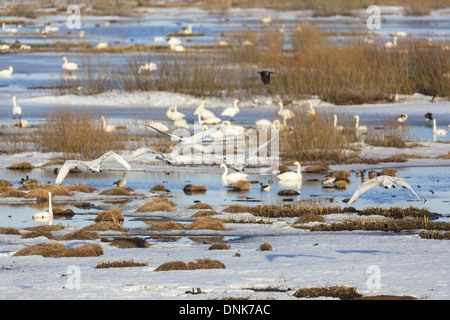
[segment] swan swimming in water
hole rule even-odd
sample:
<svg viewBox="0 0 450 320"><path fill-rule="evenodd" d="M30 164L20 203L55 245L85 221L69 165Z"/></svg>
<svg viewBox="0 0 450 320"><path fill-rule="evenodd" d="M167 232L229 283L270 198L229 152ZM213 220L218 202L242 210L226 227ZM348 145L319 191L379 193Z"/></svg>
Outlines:
<svg viewBox="0 0 450 320"><path fill-rule="evenodd" d="M442 129L436 129L436 119L433 119L433 135L438 136L443 136L448 134L448 132L446 130Z"/></svg>
<svg viewBox="0 0 450 320"><path fill-rule="evenodd" d="M248 175L244 173L238 172L236 172L228 174L228 170L226 165L224 164L222 164L218 167L220 168L224 168L224 172L221 177L223 181L224 180L244 180L246 179Z"/></svg>
<svg viewBox="0 0 450 320"><path fill-rule="evenodd" d="M63 181L71 169L77 166L82 165L86 167L93 173L103 172L101 166L105 160L113 160L119 163L130 171L131 167L128 162L118 155L113 151L109 151L97 159L91 161L71 160L67 160L59 171L54 185L60 185Z"/></svg>
<svg viewBox="0 0 450 320"><path fill-rule="evenodd" d="M354 117L356 120L356 122L355 127L358 132L360 131L364 132L368 131L368 127L366 126L360 126L359 123L359 119L360 121L359 115L355 115Z"/></svg>
<svg viewBox="0 0 450 320"><path fill-rule="evenodd" d="M51 197L51 192L48 192L49 206L47 211L40 212L32 215L33 220L42 221L40 222L45 222L53 219L53 215Z"/></svg>
<svg viewBox="0 0 450 320"><path fill-rule="evenodd" d="M291 172L293 171L283 173L278 175L277 176L278 179L283 180L301 180L302 178L301 170L301 166L299 162L297 161L293 163L293 165L297 165L297 172Z"/></svg>
<svg viewBox="0 0 450 320"><path fill-rule="evenodd" d="M360 185L351 198L347 204L353 204L360 195L373 188L377 186L383 187L384 189L394 188L397 183L407 188L412 191L414 195L419 199L417 200L423 201L420 198L408 183L403 179L399 177L394 177L385 175L381 175L376 177L372 179L367 180ZM424 197L424 203L426 200Z"/></svg>
<svg viewBox="0 0 450 320"><path fill-rule="evenodd" d="M66 58L65 56L62 58L64 62L62 66L63 69L70 72L78 70L78 64L77 64L73 62L68 62L67 56Z"/></svg>
<svg viewBox="0 0 450 320"><path fill-rule="evenodd" d="M0 78L8 78L12 77L13 71L13 67L11 66L10 65L8 69L1 70L0 73Z"/></svg>

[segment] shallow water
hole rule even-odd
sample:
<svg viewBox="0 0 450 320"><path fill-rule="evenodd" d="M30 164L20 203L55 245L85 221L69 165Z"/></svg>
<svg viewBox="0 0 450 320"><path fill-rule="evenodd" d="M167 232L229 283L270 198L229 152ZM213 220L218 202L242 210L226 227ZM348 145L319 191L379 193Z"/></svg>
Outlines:
<svg viewBox="0 0 450 320"><path fill-rule="evenodd" d="M299 183L282 183L273 176L262 175L258 172L249 174L248 181L260 181L267 185L269 178L273 179L270 192L261 192L259 184L253 183L249 192L236 192L228 191L226 187L227 183L221 182L222 169L201 171L191 171L178 168L174 170L168 168L156 171L129 171L127 178L127 186L133 188L136 193L144 193L157 184L162 184L171 192L166 194L178 205L190 205L197 201L208 203L214 208L221 208L233 204L241 204L249 206L254 206L262 204L296 204L342 206L348 206L341 201L346 198L350 198L360 183L360 178L352 174L351 181L346 190L328 189L322 188L321 180L325 174L311 174L303 173L303 181ZM363 194L352 206L358 209L370 206L379 206L386 207L399 206L404 207L413 206L427 208L431 211L444 215L438 221L449 221L450 205L450 167L416 167L398 169L397 176L403 177L413 188L420 197L428 199L425 204L419 202L409 190L401 187L387 190L378 187L370 190ZM19 202L18 205L0 204L0 226L4 226L20 228L43 224L32 220L31 215L47 208L40 210ZM82 173L69 175L63 183L70 185L86 181L87 185L102 189L108 189L112 187L112 183L121 178L121 171L105 171L100 174ZM99 201L93 201L94 208L88 209L79 209L71 205L64 208L71 208L76 214L70 219L54 220L54 223L73 226L83 226L91 224L92 220L105 205L110 208L112 204ZM135 213L136 209L149 199L137 199L122 205L112 205L122 210L126 217L124 228L141 228L145 226L143 222L134 219L140 215ZM28 175L41 181L52 181L56 178L51 170L33 169ZM183 187L188 184L207 186L207 193L190 195L183 193ZM17 186L24 174L8 170L2 170L2 178L13 182ZM284 189L295 189L301 194L297 196L278 196L277 192Z"/></svg>

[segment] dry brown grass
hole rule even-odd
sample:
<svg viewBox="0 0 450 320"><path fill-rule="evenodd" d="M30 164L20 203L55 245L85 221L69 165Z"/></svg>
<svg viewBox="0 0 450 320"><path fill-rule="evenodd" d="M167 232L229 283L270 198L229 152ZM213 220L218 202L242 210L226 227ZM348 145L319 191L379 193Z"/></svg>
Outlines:
<svg viewBox="0 0 450 320"><path fill-rule="evenodd" d="M87 226L82 229L85 231L106 231L110 230L115 231L122 231L123 229L123 223L120 222L118 223L111 221L101 221Z"/></svg>
<svg viewBox="0 0 450 320"><path fill-rule="evenodd" d="M21 234L19 230L11 227L0 227L0 234L15 235L19 235Z"/></svg>
<svg viewBox="0 0 450 320"><path fill-rule="evenodd" d="M219 231L223 231L227 230L222 220L220 219L208 217L206 218L202 218L197 220L190 224L187 228L189 230L202 230L206 229Z"/></svg>
<svg viewBox="0 0 450 320"><path fill-rule="evenodd" d="M25 196L27 194L19 190L11 189L13 190L8 190L4 191L1 195L1 197L16 197L20 198Z"/></svg>
<svg viewBox="0 0 450 320"><path fill-rule="evenodd" d="M128 189L124 188L115 187L115 188L110 189L100 192L100 195L117 196L128 196L130 195L130 191Z"/></svg>
<svg viewBox="0 0 450 320"><path fill-rule="evenodd" d="M109 260L108 262L103 260L98 262L96 268L102 269L107 268L114 268L135 267L139 267L148 266L149 262L150 261L144 262L135 262L134 259L130 259L132 260L125 260L110 262Z"/></svg>
<svg viewBox="0 0 450 320"><path fill-rule="evenodd" d="M25 162L16 163L9 166L8 169L17 170L28 170L33 169L34 166L29 162Z"/></svg>
<svg viewBox="0 0 450 320"><path fill-rule="evenodd" d="M208 217L210 216L219 214L219 213L213 210L202 210L204 211L199 211L193 214L192 217L198 218L199 217Z"/></svg>
<svg viewBox="0 0 450 320"><path fill-rule="evenodd" d="M150 244L143 238L138 237L122 236L117 236L109 243L112 245L119 248L145 248L150 246Z"/></svg>
<svg viewBox="0 0 450 320"><path fill-rule="evenodd" d="M152 230L157 231L176 230L184 230L185 228L186 227L182 224L174 221L145 221L146 224L149 225L149 229Z"/></svg>
<svg viewBox="0 0 450 320"><path fill-rule="evenodd" d="M322 216L314 214L307 214L297 219L296 224L300 224L314 222L325 222L325 218Z"/></svg>
<svg viewBox="0 0 450 320"><path fill-rule="evenodd" d="M231 249L231 246L229 244L223 243L215 243L211 245L208 249L209 250L227 250Z"/></svg>
<svg viewBox="0 0 450 320"><path fill-rule="evenodd" d="M78 246L71 248L67 248L63 245L58 243L49 243L47 244L34 246L30 246L20 250L13 255L16 256L41 255L44 257L81 257L98 256L104 254L101 246L93 244L87 244Z"/></svg>
<svg viewBox="0 0 450 320"><path fill-rule="evenodd" d="M159 184L157 185L156 185L149 190L153 192L157 191L160 191L169 192L164 185Z"/></svg>
<svg viewBox="0 0 450 320"><path fill-rule="evenodd" d="M203 203L196 203L196 204L189 206L188 209L208 209L212 210L213 209L209 204Z"/></svg>
<svg viewBox="0 0 450 320"><path fill-rule="evenodd" d="M157 198L154 200L150 202L148 202L141 206L138 210L138 212L147 212L162 211L169 212L173 211L173 207L175 204L174 202L165 197L160 197L162 198Z"/></svg>
<svg viewBox="0 0 450 320"><path fill-rule="evenodd" d="M86 160L82 158L97 158L109 150L119 150L124 149L124 144L117 133L108 133L104 131L99 117L94 117L89 111L84 111L77 113L68 108L66 109L58 109L47 115L46 123L38 128L36 132L35 142L39 151L46 152L61 152L67 158L73 159L74 156L81 160Z"/></svg>
<svg viewBox="0 0 450 320"><path fill-rule="evenodd" d="M341 300L350 300L362 297L362 295L358 293L355 287L339 286L333 286L329 287L325 287L305 288L297 290L294 294L295 297L300 298L316 298L321 296L326 297L338 298Z"/></svg>
<svg viewBox="0 0 450 320"><path fill-rule="evenodd" d="M113 210L109 210L101 211L94 220L95 222L104 221L111 221L115 223L123 222L124 220L124 216L122 211L118 209L111 209Z"/></svg>
<svg viewBox="0 0 450 320"><path fill-rule="evenodd" d="M239 180L239 181L229 184L227 187L229 191L237 191L235 192L249 191L250 189L250 181L243 180Z"/></svg>
<svg viewBox="0 0 450 320"><path fill-rule="evenodd" d="M7 180L1 179L0 180L0 187L13 187L13 183Z"/></svg>
<svg viewBox="0 0 450 320"><path fill-rule="evenodd" d="M272 246L268 243L264 243L260 245L258 250L261 251L271 251L273 250Z"/></svg>
<svg viewBox="0 0 450 320"><path fill-rule="evenodd" d="M96 232L85 231L83 230L80 230L67 234L57 239L61 241L70 240L95 240L100 239L100 235Z"/></svg>
<svg viewBox="0 0 450 320"><path fill-rule="evenodd" d="M187 184L189 185L184 186L183 191L187 194L204 193L207 191L207 187L205 186L195 186L191 184Z"/></svg>
<svg viewBox="0 0 450 320"><path fill-rule="evenodd" d="M198 259L194 262L187 263L180 261L174 261L165 263L156 268L155 271L161 271L182 270L187 270L210 269L224 269L226 268L224 264L217 260L205 259Z"/></svg>

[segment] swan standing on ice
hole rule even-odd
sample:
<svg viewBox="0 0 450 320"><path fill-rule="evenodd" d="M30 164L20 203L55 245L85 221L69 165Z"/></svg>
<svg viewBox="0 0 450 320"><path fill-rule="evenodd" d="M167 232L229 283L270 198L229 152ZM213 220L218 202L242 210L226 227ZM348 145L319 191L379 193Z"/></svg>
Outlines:
<svg viewBox="0 0 450 320"><path fill-rule="evenodd" d="M241 100L235 99L234 102L234 106L232 107L228 107L222 111L221 116L225 116L231 118L232 118L240 111L237 105L240 101Z"/></svg>
<svg viewBox="0 0 450 320"><path fill-rule="evenodd" d="M109 126L107 123L103 115L101 115L101 117L103 124L103 130L106 132L111 132L115 131L115 129L114 125L109 124Z"/></svg>
<svg viewBox="0 0 450 320"><path fill-rule="evenodd" d="M355 115L354 118L355 120L356 118L355 130L356 128L357 132L364 132L368 131L368 127L364 126L359 126L359 115Z"/></svg>
<svg viewBox="0 0 450 320"><path fill-rule="evenodd" d="M270 129L272 125L272 122L266 119L260 119L255 122L257 128L260 129Z"/></svg>
<svg viewBox="0 0 450 320"><path fill-rule="evenodd" d="M48 192L49 206L47 211L40 212L32 215L33 220L41 221L45 221L52 220L53 218L52 204L51 197L51 192Z"/></svg>
<svg viewBox="0 0 450 320"><path fill-rule="evenodd" d="M362 194L376 186L384 187L385 189L394 188L397 183L411 190L416 197L417 197L419 201L422 201L409 184L403 179L399 177L395 177L384 175L382 175L375 178L367 180L361 184L352 196L348 203L349 205L356 201L357 198Z"/></svg>
<svg viewBox="0 0 450 320"><path fill-rule="evenodd" d="M178 106L174 105L176 106L169 107L169 108L166 112L166 117L173 121L180 120L184 118L185 116L186 115L182 113L177 111Z"/></svg>
<svg viewBox="0 0 450 320"><path fill-rule="evenodd" d="M158 130L162 132L168 132L169 130L169 128L165 125L162 123L154 121L150 121L152 122L149 122L149 126L150 126L157 129ZM148 127L147 124L146 126Z"/></svg>
<svg viewBox="0 0 450 320"><path fill-rule="evenodd" d="M221 119L214 116L215 117L210 117L206 119L202 120L201 118L202 118L200 114L196 114L198 115L198 122L201 124L217 124L221 123L222 120Z"/></svg>
<svg viewBox="0 0 450 320"><path fill-rule="evenodd" d="M337 123L337 115L335 114L333 115L334 121L334 129L338 131L340 131L344 130L344 127L341 125L338 126Z"/></svg>
<svg viewBox="0 0 450 320"><path fill-rule="evenodd" d="M228 169L226 165L224 164L222 164L218 167L220 168L224 168L224 172L221 177L223 181L224 180L244 180L246 179L248 175L244 173L236 172L228 174Z"/></svg>
<svg viewBox="0 0 450 320"><path fill-rule="evenodd" d="M23 51L29 51L31 50L31 46L26 44L22 44L20 47L20 50Z"/></svg>
<svg viewBox="0 0 450 320"><path fill-rule="evenodd" d="M396 118L396 121L402 123L406 121L408 117L407 114L402 114Z"/></svg>
<svg viewBox="0 0 450 320"><path fill-rule="evenodd" d="M187 129L189 127L187 121L184 119L177 119L179 120L175 120L174 123L175 127L180 128L185 128Z"/></svg>
<svg viewBox="0 0 450 320"><path fill-rule="evenodd" d="M446 130L442 129L436 129L436 119L433 119L433 135L438 136L443 136L448 134L448 132Z"/></svg>
<svg viewBox="0 0 450 320"><path fill-rule="evenodd" d="M307 100L307 102L309 106L308 112L308 116L315 116L316 112L314 109L312 104L310 100Z"/></svg>
<svg viewBox="0 0 450 320"><path fill-rule="evenodd" d="M198 114L204 119L212 118L216 118L215 114L211 111L206 109L205 106L205 100L203 100L203 101L196 109L193 114L194 116Z"/></svg>
<svg viewBox="0 0 450 320"><path fill-rule="evenodd" d="M1 70L0 73L0 78L11 78L13 73L13 67L11 66L10 65L8 69Z"/></svg>
<svg viewBox="0 0 450 320"><path fill-rule="evenodd" d="M97 173L102 172L102 165L104 161L109 160L113 160L119 163L130 171L131 167L128 162L118 155L113 151L109 151L97 159L91 161L71 160L67 160L59 171L54 185L60 185L63 181L71 169L77 166L82 165L86 167L93 173Z"/></svg>
<svg viewBox="0 0 450 320"><path fill-rule="evenodd" d="M158 68L156 63L148 62L150 63L143 64L145 65L140 65L138 69L138 74L141 74L143 70L144 71L150 71L148 72L156 71Z"/></svg>
<svg viewBox="0 0 450 320"><path fill-rule="evenodd" d="M127 172L125 172L123 173L123 177L122 179L117 181L113 183L113 186L118 187L124 187L126 184L127 183L126 178Z"/></svg>
<svg viewBox="0 0 450 320"><path fill-rule="evenodd" d="M19 118L19 123L21 120L22 112L22 108L18 105L16 103L16 96L13 96L13 107L12 112L14 116L14 118L15 120L17 115Z"/></svg>
<svg viewBox="0 0 450 320"><path fill-rule="evenodd" d="M67 71L70 72L72 72L78 70L78 64L77 64L73 62L68 62L68 60L66 56L62 57L62 58L64 62L62 65L62 68Z"/></svg>
<svg viewBox="0 0 450 320"><path fill-rule="evenodd" d="M301 170L301 166L299 162L297 161L293 163L293 165L297 165L297 172L287 172L277 175L277 178L281 180L301 180L302 178Z"/></svg>

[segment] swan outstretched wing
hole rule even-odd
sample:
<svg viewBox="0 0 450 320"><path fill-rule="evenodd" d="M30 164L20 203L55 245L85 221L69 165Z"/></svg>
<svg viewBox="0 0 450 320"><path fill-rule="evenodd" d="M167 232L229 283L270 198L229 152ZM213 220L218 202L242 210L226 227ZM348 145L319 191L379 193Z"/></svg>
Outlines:
<svg viewBox="0 0 450 320"><path fill-rule="evenodd" d="M147 124L148 125L145 125L147 128L161 134L166 135L175 139L175 141L181 142L185 141L183 139L183 137L177 136L173 134L166 132L160 130L152 126Z"/></svg>
<svg viewBox="0 0 450 320"><path fill-rule="evenodd" d="M376 180L371 179L362 183L355 192L352 196L348 203L349 204L351 204L356 201L357 198L362 194L376 186L380 185L379 184Z"/></svg>
<svg viewBox="0 0 450 320"><path fill-rule="evenodd" d="M67 160L64 164L60 169L58 173L57 177L55 181L55 185L60 185L63 181L71 169L79 165L83 165L87 167L89 166L83 161L79 160Z"/></svg>
<svg viewBox="0 0 450 320"><path fill-rule="evenodd" d="M131 154L125 157L128 162L134 161L135 159L145 153L153 153L158 154L162 156L164 156L161 152L155 149L148 147L141 147L132 152L131 153Z"/></svg>
<svg viewBox="0 0 450 320"><path fill-rule="evenodd" d="M216 125L213 127L197 133L192 136L192 139L194 142L199 140L203 138L208 136L218 130L223 124L224 123L219 123L221 124Z"/></svg>
<svg viewBox="0 0 450 320"><path fill-rule="evenodd" d="M415 196L421 201L423 200L421 199L420 198L408 183L403 179L399 177L394 178L395 182L407 188L412 191Z"/></svg>
<svg viewBox="0 0 450 320"><path fill-rule="evenodd" d="M130 164L122 157L117 154L113 151L109 151L103 155L99 158L93 161L97 161L100 166L104 161L108 160L112 160L116 161L126 168L126 169L130 170L131 168Z"/></svg>

